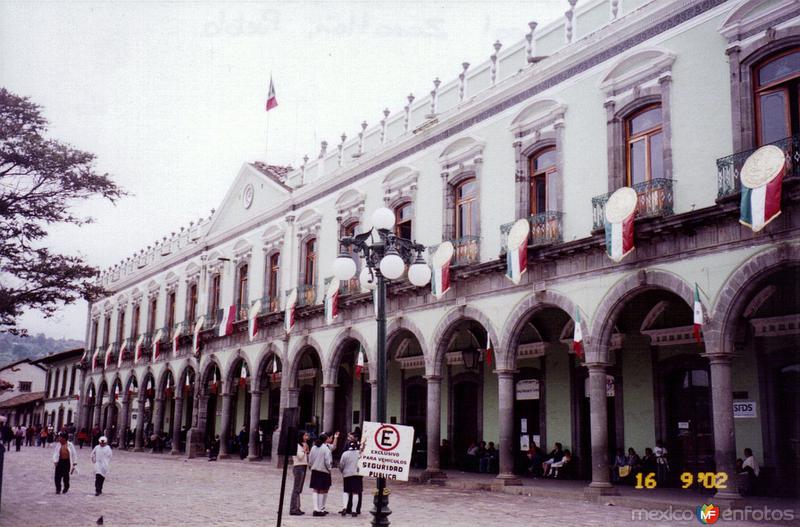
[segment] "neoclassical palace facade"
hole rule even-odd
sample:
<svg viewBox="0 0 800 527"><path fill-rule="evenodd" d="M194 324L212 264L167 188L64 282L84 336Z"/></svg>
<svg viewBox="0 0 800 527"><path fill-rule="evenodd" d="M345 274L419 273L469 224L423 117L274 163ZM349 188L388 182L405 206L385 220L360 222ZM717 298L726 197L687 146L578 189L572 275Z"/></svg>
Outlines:
<svg viewBox="0 0 800 527"><path fill-rule="evenodd" d="M188 427L185 455L202 453L207 436L250 433L250 458L260 457L259 429L273 431L283 407L299 406L301 425L315 431L351 430L376 414L376 327L372 295L355 280L340 283L338 316L329 324L323 304L342 236L369 230L372 211L385 206L395 211L397 232L431 248L447 240L455 246L448 292L440 298L402 278L388 284L388 419L416 427L419 455L428 477L441 477L442 462L457 463L473 440L499 444L498 482L515 483L525 467L523 445L532 441L548 450L558 441L574 452L579 476L591 481L587 493L612 492L607 465L616 447L643 449L663 440L675 471L733 472L744 447L752 448L773 488L796 493L800 456L800 347L800 292L796 279L800 258L800 5L790 0L585 0L566 2L566 17L541 28L531 21L526 37L511 45L493 44L490 59L475 66L464 62L451 82L435 81L426 97L407 97L401 110L386 110L375 127L364 122L356 135L303 160L299 168L244 163L218 210L101 273L108 294L90 305L86 340L87 356L80 391L80 424L118 431L135 425L135 448L142 448L145 429L174 435L173 454L182 453L181 428ZM758 233L739 222L741 166L756 147L776 144L787 157L781 214ZM603 208L611 192L628 185L637 193L633 251L617 263L607 255ZM530 222L526 271L517 285L506 276L506 238L511 224L522 217ZM295 289L299 295L293 329L284 326L286 296ZM702 339L693 336L695 291L703 312ZM575 356L572 344L577 319L583 335L584 356ZM449 440L455 460L439 460L441 440ZM367 357L363 376L355 368L360 353ZM247 331L253 309L257 335ZM718 497L734 496L732 484ZM223 439L221 455L232 453ZM235 320L219 327L230 312Z"/></svg>

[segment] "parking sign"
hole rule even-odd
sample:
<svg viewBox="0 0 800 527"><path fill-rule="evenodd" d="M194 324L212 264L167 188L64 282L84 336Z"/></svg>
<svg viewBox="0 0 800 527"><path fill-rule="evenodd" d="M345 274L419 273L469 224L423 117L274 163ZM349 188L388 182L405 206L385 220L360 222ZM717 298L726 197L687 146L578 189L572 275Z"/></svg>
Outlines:
<svg viewBox="0 0 800 527"><path fill-rule="evenodd" d="M359 475L374 478L383 477L389 480L408 481L414 436L414 429L410 426L372 422L363 422L363 433L360 444L361 456L358 461L357 470Z"/></svg>

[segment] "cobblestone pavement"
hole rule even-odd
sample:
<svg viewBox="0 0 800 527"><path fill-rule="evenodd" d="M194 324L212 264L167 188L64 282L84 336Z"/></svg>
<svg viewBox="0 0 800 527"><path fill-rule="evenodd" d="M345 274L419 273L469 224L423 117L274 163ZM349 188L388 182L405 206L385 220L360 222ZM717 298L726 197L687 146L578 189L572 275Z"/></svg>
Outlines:
<svg viewBox="0 0 800 527"><path fill-rule="evenodd" d="M94 497L94 477L88 448L78 450L78 475L72 477L70 492L65 495L55 495L50 449L29 447L20 452L6 452L0 521L1 527L50 525L69 526L92 526L103 515L105 525L150 526L275 525L281 471L263 463L228 461L187 460L173 456L115 451L103 496ZM520 496L478 491L462 491L432 486L396 484L392 487L390 508L394 511L390 519L394 527L428 527L459 525L474 526L590 526L633 525L631 509L592 504L566 499L561 502L552 498ZM370 524L371 492L366 492L362 516L358 518L343 518L334 513L341 508L341 480L336 473L327 508L333 513L324 518L311 517L311 494L306 485L302 499L306 517L283 516L285 526L334 525L366 526ZM689 522L669 523L664 521L634 522L655 525L700 525L693 517ZM373 489L373 482L365 479L365 489ZM757 525L744 523L724 522L724 525ZM291 471L287 483L291 487Z"/></svg>

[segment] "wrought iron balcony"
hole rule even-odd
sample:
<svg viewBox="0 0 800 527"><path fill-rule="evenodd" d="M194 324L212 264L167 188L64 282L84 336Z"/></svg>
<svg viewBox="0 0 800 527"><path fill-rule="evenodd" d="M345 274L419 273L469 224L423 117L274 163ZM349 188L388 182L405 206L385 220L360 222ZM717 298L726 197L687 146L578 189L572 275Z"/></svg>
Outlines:
<svg viewBox="0 0 800 527"><path fill-rule="evenodd" d="M236 306L236 315L235 319L237 322L240 321L247 320L249 315L249 311L250 303L237 303Z"/></svg>
<svg viewBox="0 0 800 527"><path fill-rule="evenodd" d="M673 215L673 179L658 178L652 180L632 185L638 196L635 214L636 219L654 217ZM592 198L593 218L594 222L593 229L603 229L605 224L605 206L612 193L603 195Z"/></svg>
<svg viewBox="0 0 800 527"><path fill-rule="evenodd" d="M339 290L340 295L344 295L357 294L361 292L361 287L360 282L357 276L348 280L344 280L340 281L340 285Z"/></svg>
<svg viewBox="0 0 800 527"><path fill-rule="evenodd" d="M454 255L452 259L451 265L456 266L460 266L478 263L480 258L480 236L469 235L464 237L448 240L454 245ZM439 245L428 247L429 256L433 256L438 249Z"/></svg>
<svg viewBox="0 0 800 527"><path fill-rule="evenodd" d="M717 159L718 199L736 194L741 191L740 175L741 169L747 159L756 149L751 149ZM786 177L800 176L800 133L769 144L779 147L785 153L788 164L786 173Z"/></svg>
<svg viewBox="0 0 800 527"><path fill-rule="evenodd" d="M316 304L316 291L317 287L316 284L302 284L297 286L297 292L298 295L297 304L298 307L309 306Z"/></svg>
<svg viewBox="0 0 800 527"><path fill-rule="evenodd" d="M205 323L204 321L203 331L210 330L218 326L222 318L223 314L223 309L219 308L220 309L213 310L206 314Z"/></svg>
<svg viewBox="0 0 800 527"><path fill-rule="evenodd" d="M265 296L260 299L261 303L261 308L258 315L264 315L272 313L280 312L280 297Z"/></svg>
<svg viewBox="0 0 800 527"><path fill-rule="evenodd" d="M563 216L563 212L547 211L542 213L530 216L529 220L531 231L528 242L528 246L532 247L548 245L559 243L563 240L562 220ZM510 222L500 226L502 247L501 254L505 253L507 249L507 236L515 222Z"/></svg>

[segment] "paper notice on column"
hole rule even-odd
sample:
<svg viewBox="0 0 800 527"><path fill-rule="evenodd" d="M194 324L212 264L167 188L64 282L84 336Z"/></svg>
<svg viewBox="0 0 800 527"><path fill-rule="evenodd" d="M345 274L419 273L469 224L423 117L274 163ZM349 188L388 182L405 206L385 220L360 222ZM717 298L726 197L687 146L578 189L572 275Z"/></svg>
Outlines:
<svg viewBox="0 0 800 527"><path fill-rule="evenodd" d="M357 465L357 473L362 476L374 478L384 477L388 480L408 481L414 438L414 429L410 426L372 422L364 422L360 448L361 455Z"/></svg>
<svg viewBox="0 0 800 527"><path fill-rule="evenodd" d="M523 452L527 452L530 448L530 436L527 434L523 434L520 438L520 450Z"/></svg>

